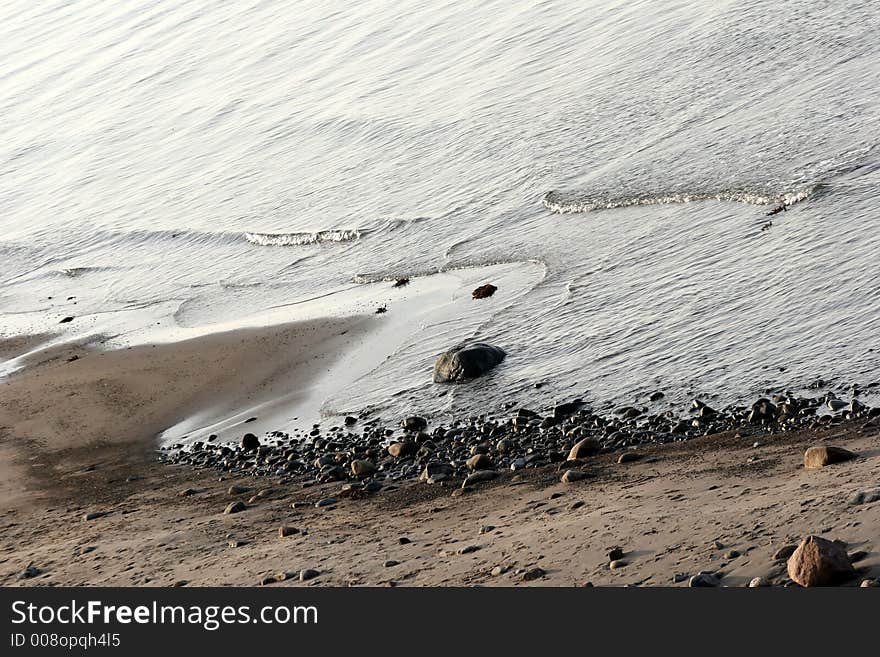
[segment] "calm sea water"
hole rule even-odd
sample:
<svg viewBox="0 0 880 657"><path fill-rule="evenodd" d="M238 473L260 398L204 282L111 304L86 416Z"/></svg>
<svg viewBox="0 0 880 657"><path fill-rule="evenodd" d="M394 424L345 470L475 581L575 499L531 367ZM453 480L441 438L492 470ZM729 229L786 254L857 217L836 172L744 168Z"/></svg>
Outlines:
<svg viewBox="0 0 880 657"><path fill-rule="evenodd" d="M880 5L866 0L684 2L666 1L434 1L384 2L98 0L30 2L0 1L0 330L6 334L55 328L60 317L75 313L78 332L123 332L148 324L201 326L317 296L450 270L484 267L500 291L476 319L413 322L410 336L377 368L325 401L327 412L374 405L432 412L488 409L509 398L536 404L573 396L627 403L660 388L674 400L698 394L739 402L769 387L799 388L820 377L842 387L880 381L880 148ZM436 346L474 337L500 344L511 356L492 377L439 398L429 379ZM765 216L778 203L790 203L787 212Z"/></svg>

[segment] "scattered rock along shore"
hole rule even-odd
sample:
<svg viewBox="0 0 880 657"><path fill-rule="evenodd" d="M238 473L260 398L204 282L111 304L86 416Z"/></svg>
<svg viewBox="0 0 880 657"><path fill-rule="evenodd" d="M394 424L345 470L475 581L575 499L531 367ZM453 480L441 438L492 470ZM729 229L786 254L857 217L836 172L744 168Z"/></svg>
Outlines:
<svg viewBox="0 0 880 657"><path fill-rule="evenodd" d="M89 446L53 462L43 455L46 476L41 496L32 488L29 505L0 514L5 546L0 555L0 584L20 586L83 585L243 586L659 586L706 587L837 586L876 588L880 581L880 498L877 494L880 429L861 416L773 434L736 429L682 441L638 446L641 458L620 463L618 452L586 449L576 463L559 462L512 471L502 468L507 451L478 452L460 467L441 463L427 466L423 480L393 480L390 473L404 462L416 467L418 455L378 458L376 472L354 460L345 480L316 482L314 466L301 475L253 476L253 466L238 473L134 459L128 449ZM805 454L813 447L845 448L850 458L805 468ZM409 431L425 431L431 425L413 419Z"/></svg>
<svg viewBox="0 0 880 657"><path fill-rule="evenodd" d="M815 398L780 395L758 399L749 406L733 406L716 409L696 398L683 418L672 411L650 413L646 407L622 406L605 415L595 412L579 398L542 410L509 407L497 415L481 415L447 423L433 423L421 416L409 416L390 423L366 413L358 417L351 416L326 429L316 424L310 431L293 435L277 430L261 437L245 432L238 445L218 443L214 435L191 443L163 447L159 458L166 462L214 469L238 476L271 476L306 486L339 481L342 495L376 493L385 486L411 480L426 482L456 481L465 485L487 480L499 472L533 469L556 463L571 481L578 478L585 459L595 454L618 452L621 465L639 459L639 448L653 444L664 444L734 431L739 437L752 437L757 443L791 431L832 427L853 420L868 426L880 425L880 407L870 408L856 399L846 402L829 393ZM805 454L805 467L813 468L848 459L853 455L835 447L819 446Z"/></svg>

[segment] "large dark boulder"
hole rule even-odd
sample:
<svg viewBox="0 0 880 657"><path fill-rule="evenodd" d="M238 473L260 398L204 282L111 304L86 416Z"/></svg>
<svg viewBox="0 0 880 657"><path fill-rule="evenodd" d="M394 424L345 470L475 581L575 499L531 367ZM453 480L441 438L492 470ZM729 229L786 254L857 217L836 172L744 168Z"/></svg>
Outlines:
<svg viewBox="0 0 880 657"><path fill-rule="evenodd" d="M240 442L240 446L243 451L252 451L256 450L260 447L260 443L259 438L255 435L251 433L245 433Z"/></svg>
<svg viewBox="0 0 880 657"><path fill-rule="evenodd" d="M776 421L777 409L773 403L766 399L760 397L752 406L748 419L749 423L754 424L770 424Z"/></svg>
<svg viewBox="0 0 880 657"><path fill-rule="evenodd" d="M476 342L456 346L441 355L434 364L433 380L438 383L457 382L478 377L497 365L505 358L506 354L502 349L485 343Z"/></svg>

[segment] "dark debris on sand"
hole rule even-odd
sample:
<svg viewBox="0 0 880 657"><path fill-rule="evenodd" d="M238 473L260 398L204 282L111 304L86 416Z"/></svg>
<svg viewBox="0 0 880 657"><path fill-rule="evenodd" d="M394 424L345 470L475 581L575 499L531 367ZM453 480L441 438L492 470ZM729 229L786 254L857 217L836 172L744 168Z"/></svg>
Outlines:
<svg viewBox="0 0 880 657"><path fill-rule="evenodd" d="M880 408L870 408L855 399L847 403L830 393L814 398L781 394L757 400L749 406L730 406L717 410L696 399L683 417L670 410L652 413L646 408L624 406L605 414L596 413L580 399L538 411L508 405L500 415L480 415L432 425L428 419L414 416L389 423L363 412L354 423L350 421L323 430L318 424L310 430L272 431L259 440L251 433L240 445L202 441L168 446L159 451L161 460L200 468L210 468L239 476L272 476L304 486L332 482L343 484L339 496L359 497L410 479L429 483L483 481L504 470L515 471L557 464L562 471L577 470L583 459L597 453L619 452L630 454L640 446L678 442L701 436L735 432L748 440L807 428L821 429L854 419L880 424Z"/></svg>

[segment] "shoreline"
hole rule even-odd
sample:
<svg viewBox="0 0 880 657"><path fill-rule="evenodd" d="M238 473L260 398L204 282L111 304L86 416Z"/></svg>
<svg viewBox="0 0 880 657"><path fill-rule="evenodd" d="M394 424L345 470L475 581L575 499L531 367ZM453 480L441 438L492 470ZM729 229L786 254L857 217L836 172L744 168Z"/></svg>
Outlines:
<svg viewBox="0 0 880 657"><path fill-rule="evenodd" d="M880 453L880 419L878 410L815 399L769 400L774 414L754 418L754 407L715 409L698 403L683 419L632 407L609 415L593 414L586 404L570 402L553 409L517 410L439 425L410 416L408 428L362 416L332 432L322 426L314 436L259 432L259 449L226 449L232 467L182 462L209 452L164 451L164 463L156 459L155 427L191 412L197 397L185 397L187 363L203 390L206 371L222 372L230 389L241 392L241 372L228 365L237 358L260 371L252 359L260 353L268 373L289 367L306 377L289 345L294 341L309 358L329 338L358 334L358 319L317 325L304 323L259 329L245 341L237 331L179 343L106 352L80 351L73 362L62 352L8 378L2 391L0 457L6 487L0 579L6 585L222 585L298 584L302 568L321 572L306 585L688 585L673 576L713 570L725 586L740 586L759 576L776 585L790 585L779 562L766 553L808 534L823 534L867 553L857 562L858 581L880 576L880 558L874 547L880 526L880 503L849 504L851 494L877 486L876 467ZM45 412L80 407L87 382L106 397L111 374L129 381L139 376L146 392L165 391L167 405L147 396L139 405L116 389L117 405L96 404L98 424L76 426L34 421ZM858 453L856 460L817 470L804 470L803 448L813 445L843 446ZM228 432L240 437L258 423L232 422ZM392 442L413 445L396 457L387 450ZM607 557L616 546L624 553L612 569ZM273 345L289 357L283 365L266 345ZM683 423L690 426L682 435L665 430ZM30 563L40 575L19 579ZM29 411L23 400L30 395L39 401ZM67 439L50 445L52 432ZM524 579L537 567L544 575ZM577 443L584 452L568 458Z"/></svg>
<svg viewBox="0 0 880 657"><path fill-rule="evenodd" d="M856 561L856 575L842 584L853 586L880 577L880 553L877 549L880 503L853 503L852 494L875 484L880 450L880 429L850 422L831 428L793 432L756 446L730 432L679 443L648 446L641 460L620 465L613 454L600 454L583 463L584 479L560 483L560 467L552 465L505 474L463 490L453 482L404 482L377 495L354 495L323 507L318 502L338 492L338 482L300 488L271 477L218 476L217 472L147 461L125 462L100 449L74 479L59 481L43 504L6 511L1 520L4 538L0 564L0 582L8 586L190 585L439 586L688 586L688 579L701 572L714 572L722 586L745 586L757 576L772 585L792 585L776 552L813 533L844 542ZM854 460L812 471L803 467L803 449L814 444L844 446L859 455ZM608 556L615 547L622 552L613 568ZM34 577L20 578L29 564L39 571ZM245 508L233 514L224 511L237 501ZM310 570L319 574L300 580L300 572Z"/></svg>

